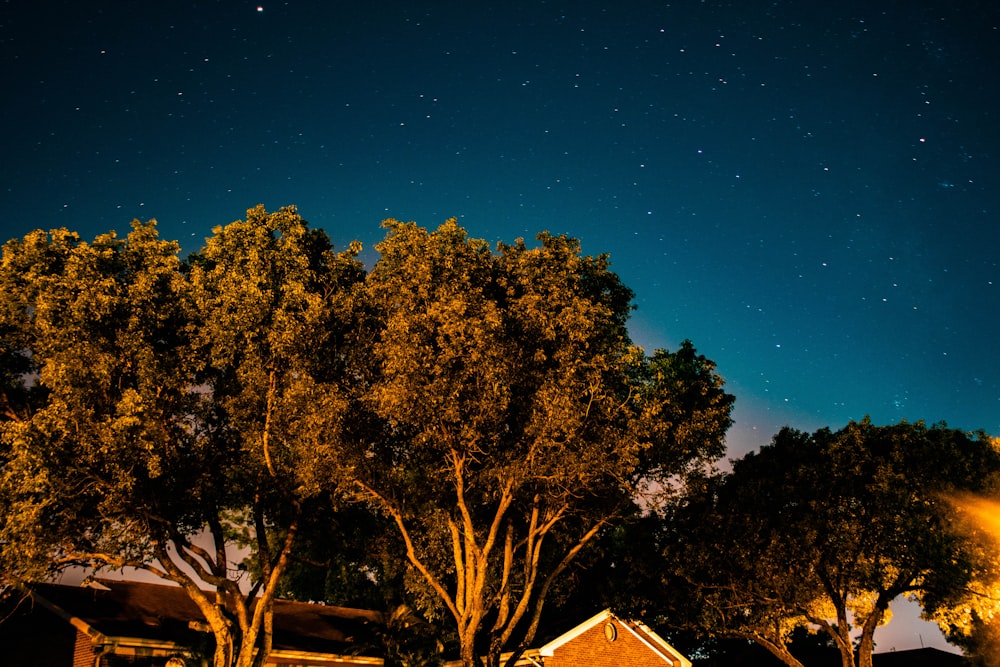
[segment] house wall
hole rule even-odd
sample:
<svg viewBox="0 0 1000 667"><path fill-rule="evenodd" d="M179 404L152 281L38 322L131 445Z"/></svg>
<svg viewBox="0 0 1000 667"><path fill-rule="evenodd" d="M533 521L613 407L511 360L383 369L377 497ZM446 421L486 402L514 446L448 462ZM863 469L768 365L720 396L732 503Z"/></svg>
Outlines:
<svg viewBox="0 0 1000 667"><path fill-rule="evenodd" d="M93 644L89 636L79 630L76 630L75 642L73 652L73 667L94 667L95 663L95 654L93 648Z"/></svg>
<svg viewBox="0 0 1000 667"><path fill-rule="evenodd" d="M555 650L553 655L544 659L544 667L667 667L673 664L656 653L616 619L612 621L617 631L617 636L612 642L605 635L605 623L598 624Z"/></svg>

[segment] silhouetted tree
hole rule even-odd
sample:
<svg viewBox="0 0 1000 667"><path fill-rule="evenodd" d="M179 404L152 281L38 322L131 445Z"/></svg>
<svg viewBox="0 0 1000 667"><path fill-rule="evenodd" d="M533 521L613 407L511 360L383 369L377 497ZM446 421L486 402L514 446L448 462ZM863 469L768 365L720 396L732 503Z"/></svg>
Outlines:
<svg viewBox="0 0 1000 667"><path fill-rule="evenodd" d="M929 610L954 592L964 591L977 573L977 553L969 539L953 530L954 516L946 497L958 491L978 491L987 487L1000 468L1000 456L991 438L920 423L877 427L866 418L835 432L825 429L809 434L785 428L768 445L733 462L733 471L690 485L686 500L667 516L665 525L670 532L664 564L674 572L669 584L681 600L675 620L686 619L713 635L748 638L760 644L790 666L802 665L789 648L788 639L796 629L807 625L827 634L840 651L844 667L870 667L874 630L888 619L890 601L901 595L916 595ZM849 632L859 630L856 650Z"/></svg>

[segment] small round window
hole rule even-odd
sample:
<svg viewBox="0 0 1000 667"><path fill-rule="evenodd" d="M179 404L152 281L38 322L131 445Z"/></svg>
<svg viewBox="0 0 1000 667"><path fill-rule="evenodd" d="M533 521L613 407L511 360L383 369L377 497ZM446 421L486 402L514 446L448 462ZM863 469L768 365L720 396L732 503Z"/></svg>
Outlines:
<svg viewBox="0 0 1000 667"><path fill-rule="evenodd" d="M609 622L605 625L604 629L604 633L608 641L615 641L617 637L617 629L614 624Z"/></svg>

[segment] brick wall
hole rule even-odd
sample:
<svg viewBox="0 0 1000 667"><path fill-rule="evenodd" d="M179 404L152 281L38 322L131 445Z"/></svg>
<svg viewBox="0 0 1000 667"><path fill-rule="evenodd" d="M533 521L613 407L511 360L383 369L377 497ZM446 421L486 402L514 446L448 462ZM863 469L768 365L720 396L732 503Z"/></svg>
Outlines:
<svg viewBox="0 0 1000 667"><path fill-rule="evenodd" d="M73 652L73 667L93 667L95 663L95 655L91 638L81 631L77 629Z"/></svg>
<svg viewBox="0 0 1000 667"><path fill-rule="evenodd" d="M605 634L605 623L599 624L555 650L554 655L545 659L544 667L667 667L675 664L655 652L637 637L618 620L609 621L616 627L616 637L612 642Z"/></svg>

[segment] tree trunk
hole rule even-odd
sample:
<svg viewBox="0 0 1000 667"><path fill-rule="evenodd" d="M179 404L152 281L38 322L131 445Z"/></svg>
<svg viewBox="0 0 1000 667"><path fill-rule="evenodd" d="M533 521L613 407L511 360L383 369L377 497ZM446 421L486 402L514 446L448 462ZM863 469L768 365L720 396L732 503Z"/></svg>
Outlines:
<svg viewBox="0 0 1000 667"><path fill-rule="evenodd" d="M216 613L211 617L205 613L215 641L215 647L213 655L213 667L231 667L235 664L236 654L234 639L231 629L221 613ZM203 613L207 611L203 608Z"/></svg>
<svg viewBox="0 0 1000 667"><path fill-rule="evenodd" d="M269 604L262 622L261 631L259 636L260 650L256 651L253 667L264 667L272 649L273 633L273 605Z"/></svg>
<svg viewBox="0 0 1000 667"><path fill-rule="evenodd" d="M872 667L872 655L874 648L874 643L873 639L875 630L880 624L886 611L879 605L865 621L862 627L858 652L857 667Z"/></svg>
<svg viewBox="0 0 1000 667"><path fill-rule="evenodd" d="M754 641L769 652L775 657L789 667L806 667L799 660L788 651L787 647L781 645L777 645L769 641L761 639L757 637L749 637Z"/></svg>
<svg viewBox="0 0 1000 667"><path fill-rule="evenodd" d="M846 601L846 596L837 591L828 582L825 586L828 595L834 602L837 612L836 624L831 624L824 620L818 622L834 641L841 655L842 667L855 667L855 660L853 642L850 633L850 626Z"/></svg>
<svg viewBox="0 0 1000 667"><path fill-rule="evenodd" d="M213 667L233 667L234 649L231 639L223 639L223 643L220 644L220 637L216 634L216 646L213 658Z"/></svg>
<svg viewBox="0 0 1000 667"><path fill-rule="evenodd" d="M233 664L233 667L252 667L255 663L255 657L260 657L260 659L266 659L262 652L256 650L256 636L252 634L244 635L243 640L240 645L238 654Z"/></svg>
<svg viewBox="0 0 1000 667"><path fill-rule="evenodd" d="M873 642L873 638L869 633L865 632L862 635L858 650L857 667L872 667L872 655L874 646Z"/></svg>
<svg viewBox="0 0 1000 667"><path fill-rule="evenodd" d="M853 646L853 644L848 632L846 637L841 637L836 643L841 656L842 667L856 667Z"/></svg>
<svg viewBox="0 0 1000 667"><path fill-rule="evenodd" d="M852 648L845 648L839 647L840 653L841 653L842 667L856 667L855 662L855 657Z"/></svg>
<svg viewBox="0 0 1000 667"><path fill-rule="evenodd" d="M460 639L460 657L462 661L463 667L477 667L477 656L475 655L474 636L462 636Z"/></svg>

